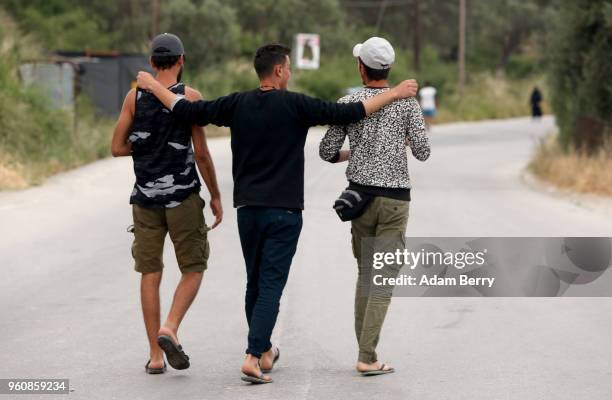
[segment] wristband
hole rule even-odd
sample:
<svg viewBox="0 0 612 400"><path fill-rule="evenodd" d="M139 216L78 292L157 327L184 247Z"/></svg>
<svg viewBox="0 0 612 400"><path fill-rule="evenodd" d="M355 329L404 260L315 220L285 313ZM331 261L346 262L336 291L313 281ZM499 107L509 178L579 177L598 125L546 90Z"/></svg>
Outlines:
<svg viewBox="0 0 612 400"><path fill-rule="evenodd" d="M185 98L185 96L183 95L176 95L175 99L172 102L170 106L170 110L173 111L174 108L177 103L181 100Z"/></svg>

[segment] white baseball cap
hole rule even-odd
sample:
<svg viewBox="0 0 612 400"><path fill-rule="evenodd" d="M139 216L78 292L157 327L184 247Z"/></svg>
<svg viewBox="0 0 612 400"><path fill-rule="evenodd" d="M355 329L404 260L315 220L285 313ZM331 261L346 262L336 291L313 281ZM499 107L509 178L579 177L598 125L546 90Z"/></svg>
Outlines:
<svg viewBox="0 0 612 400"><path fill-rule="evenodd" d="M367 66L373 69L390 69L395 59L395 53L393 48L389 42L386 39L378 37L373 37L354 46L353 51L354 57L358 57Z"/></svg>

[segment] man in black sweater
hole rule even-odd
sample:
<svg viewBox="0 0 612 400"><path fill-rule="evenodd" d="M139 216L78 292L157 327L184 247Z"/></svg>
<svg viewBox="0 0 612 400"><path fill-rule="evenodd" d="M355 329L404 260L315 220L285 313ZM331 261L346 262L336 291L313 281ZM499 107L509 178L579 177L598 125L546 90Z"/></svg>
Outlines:
<svg viewBox="0 0 612 400"><path fill-rule="evenodd" d="M286 90L291 75L289 47L272 43L257 50L254 61L254 67L260 79L260 88L250 91L230 94L212 101L191 102L171 92L145 72L138 72L138 85L154 94L178 119L190 124L205 125L209 123L230 127L233 158L234 205L238 210L238 227L247 273L245 308L249 329L247 355L242 366L243 380L254 383L269 383L273 380L263 373L271 370L279 355L279 349L273 347L270 340L279 310L280 299L287 280L292 259L295 253L302 226L302 218L304 183L304 146L308 129L312 126L327 124L342 125L356 122L395 100L415 96L418 88L415 81L406 81L384 93L360 102L341 104L321 100Z"/></svg>

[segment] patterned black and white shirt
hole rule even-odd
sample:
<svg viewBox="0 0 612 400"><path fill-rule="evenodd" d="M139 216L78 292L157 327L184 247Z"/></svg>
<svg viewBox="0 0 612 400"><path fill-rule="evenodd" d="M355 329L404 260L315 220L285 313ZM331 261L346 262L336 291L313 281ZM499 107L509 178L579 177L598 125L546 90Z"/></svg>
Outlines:
<svg viewBox="0 0 612 400"><path fill-rule="evenodd" d="M348 136L351 151L346 174L349 181L358 185L395 189L410 189L411 185L409 176L406 145L408 144L414 157L421 161L427 160L430 154L430 146L420 105L415 98L408 98L394 102L356 123L343 126L330 126L320 144L319 154L323 160L331 162L337 161L346 136ZM367 88L341 98L338 102L343 103L362 101L389 89L386 88Z"/></svg>

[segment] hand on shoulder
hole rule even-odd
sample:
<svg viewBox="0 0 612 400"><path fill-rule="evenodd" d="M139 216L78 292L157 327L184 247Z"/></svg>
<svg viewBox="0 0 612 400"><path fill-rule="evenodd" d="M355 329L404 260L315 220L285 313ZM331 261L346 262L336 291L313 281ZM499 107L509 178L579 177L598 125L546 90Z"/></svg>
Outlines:
<svg viewBox="0 0 612 400"><path fill-rule="evenodd" d="M202 100L203 98L202 93L197 90L189 86L185 86L185 96L187 100L192 101Z"/></svg>

